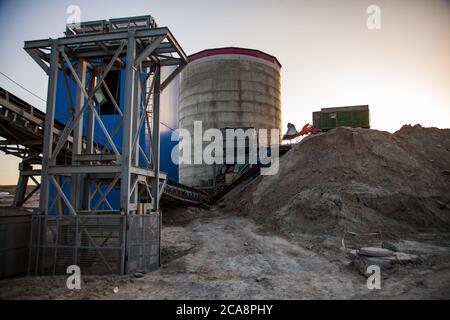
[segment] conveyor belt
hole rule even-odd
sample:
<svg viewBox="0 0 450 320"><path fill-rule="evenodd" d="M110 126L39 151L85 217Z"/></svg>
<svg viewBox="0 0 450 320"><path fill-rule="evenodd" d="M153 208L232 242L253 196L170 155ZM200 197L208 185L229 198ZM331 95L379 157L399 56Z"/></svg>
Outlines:
<svg viewBox="0 0 450 320"><path fill-rule="evenodd" d="M0 150L8 154L14 155L23 159L28 158L33 155L39 159L43 148L43 138L45 118L45 113L36 108L4 89L0 87L0 136L7 140L0 141ZM69 137L67 143L59 155L58 162L67 162L71 161L71 151L72 137ZM56 144L65 126L61 123L55 120L54 131L54 144ZM98 144L94 143L94 149L96 153L101 150L102 146Z"/></svg>
<svg viewBox="0 0 450 320"><path fill-rule="evenodd" d="M177 202L202 206L207 207L211 204L208 193L206 193L179 183L168 180L166 184L162 198L162 202L168 202L177 203Z"/></svg>

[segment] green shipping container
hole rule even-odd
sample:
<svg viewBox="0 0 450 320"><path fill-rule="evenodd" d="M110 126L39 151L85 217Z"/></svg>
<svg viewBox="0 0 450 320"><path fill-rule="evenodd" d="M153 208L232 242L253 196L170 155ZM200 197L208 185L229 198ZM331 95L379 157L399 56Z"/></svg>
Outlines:
<svg viewBox="0 0 450 320"><path fill-rule="evenodd" d="M370 128L370 120L369 105L364 105L362 106L355 106L332 108L322 108L321 111L313 112L313 126L323 131L326 131L338 127L353 127Z"/></svg>

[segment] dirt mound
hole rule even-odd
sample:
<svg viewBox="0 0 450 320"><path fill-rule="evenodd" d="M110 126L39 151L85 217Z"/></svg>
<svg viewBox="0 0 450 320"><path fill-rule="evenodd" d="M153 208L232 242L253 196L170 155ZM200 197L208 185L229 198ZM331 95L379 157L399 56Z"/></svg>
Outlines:
<svg viewBox="0 0 450 320"><path fill-rule="evenodd" d="M235 202L234 208L244 214L249 214L266 225L284 232L324 233L341 234L345 231L364 232L379 231L386 235L397 235L401 233L412 233L422 228L444 228L450 231L450 129L424 128L417 125L404 127L394 134L375 130L344 128L338 128L325 133L308 137L292 148L280 161L280 169L277 175L260 177L243 192L241 198Z"/></svg>

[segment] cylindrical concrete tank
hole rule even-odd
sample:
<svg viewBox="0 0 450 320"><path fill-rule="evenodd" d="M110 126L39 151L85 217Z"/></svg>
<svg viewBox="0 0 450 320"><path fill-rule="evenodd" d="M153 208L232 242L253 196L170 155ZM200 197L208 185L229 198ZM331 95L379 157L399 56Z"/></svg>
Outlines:
<svg viewBox="0 0 450 320"><path fill-rule="evenodd" d="M230 48L209 49L189 56L189 63L181 73L180 88L180 128L187 129L193 136L194 126L194 121L202 121L203 131L212 128L220 129L231 128L281 129L281 116L280 75L281 65L275 57L257 50L228 47ZM211 185L216 173L216 168L212 165L203 164L199 165L181 163L179 167L179 177L181 183L195 187Z"/></svg>

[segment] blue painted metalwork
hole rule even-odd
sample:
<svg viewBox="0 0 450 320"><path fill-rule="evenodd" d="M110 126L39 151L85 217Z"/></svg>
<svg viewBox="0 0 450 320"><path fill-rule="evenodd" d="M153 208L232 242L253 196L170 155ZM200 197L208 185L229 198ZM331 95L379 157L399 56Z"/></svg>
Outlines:
<svg viewBox="0 0 450 320"><path fill-rule="evenodd" d="M179 127L178 120L179 107L178 103L179 85L179 78L177 77L172 82L162 93L160 100L161 108L160 117L161 121L160 138L160 171L167 173L168 180L178 183L178 165L173 162L171 158L171 154L174 147L177 147L178 141L172 141L172 133ZM55 119L64 124L68 123L72 117L71 103L69 101L69 95L72 100L72 106L75 102L76 84L74 80L69 76L64 77L63 71L60 70L57 79ZM117 149L121 152L122 139L122 130L117 130L117 134L113 135L113 131L121 118L119 114L115 114L101 115L97 106L97 111L116 145ZM151 158L151 153L148 133L146 126L142 126L140 134L140 144L149 160ZM115 210L120 210L120 189L114 189L107 196L108 201ZM123 69L120 73L119 98L117 102L123 112L124 96L125 71ZM107 147L108 143L106 137L101 130L95 130L94 141ZM174 68L170 67L164 67L162 73L162 79L164 80ZM70 199L70 180L62 188L68 199ZM86 135L88 116L85 111L83 122L83 136ZM50 186L50 194L52 198L56 198L57 193L53 186ZM98 192L91 201L95 204L102 197ZM106 203L102 203L97 210L108 210L109 208ZM88 70L86 80L88 84L92 75ZM145 167L145 160L140 156L140 165ZM57 210L56 204L51 211L56 214ZM64 208L64 212L68 212L68 207L63 204ZM101 188L102 193L106 191L107 186ZM68 157L67 161L69 164L72 160ZM92 184L91 189L96 188ZM95 126L99 125L95 122Z"/></svg>

